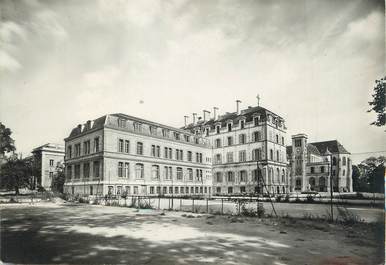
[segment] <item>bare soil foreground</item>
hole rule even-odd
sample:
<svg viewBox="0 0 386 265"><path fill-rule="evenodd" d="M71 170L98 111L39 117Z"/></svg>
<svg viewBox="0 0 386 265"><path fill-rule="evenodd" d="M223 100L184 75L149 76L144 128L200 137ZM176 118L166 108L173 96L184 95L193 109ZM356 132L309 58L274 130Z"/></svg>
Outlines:
<svg viewBox="0 0 386 265"><path fill-rule="evenodd" d="M293 219L265 219L224 216L202 215L179 212L164 212L149 210L137 210L129 208L99 206L80 204L66 204L41 203L33 205L10 204L1 206L1 260L8 263L81 264L224 264L271 264L275 265L290 264L298 265L305 264L351 264L383 264L384 252L384 231L383 224L359 224L349 227L321 222Z"/></svg>

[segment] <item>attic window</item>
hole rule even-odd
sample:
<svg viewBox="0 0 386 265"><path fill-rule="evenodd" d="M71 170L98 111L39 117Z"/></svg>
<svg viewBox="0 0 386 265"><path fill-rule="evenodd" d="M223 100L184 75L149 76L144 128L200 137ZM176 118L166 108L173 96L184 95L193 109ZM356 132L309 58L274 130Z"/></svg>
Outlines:
<svg viewBox="0 0 386 265"><path fill-rule="evenodd" d="M142 130L142 124L138 122L135 122L134 125L134 131L141 132Z"/></svg>
<svg viewBox="0 0 386 265"><path fill-rule="evenodd" d="M216 125L216 133L219 134L220 134L220 125Z"/></svg>
<svg viewBox="0 0 386 265"><path fill-rule="evenodd" d="M244 120L240 120L240 128L243 129L244 129L245 125L245 121Z"/></svg>
<svg viewBox="0 0 386 265"><path fill-rule="evenodd" d="M258 126L260 121L260 117L259 116L255 116L257 117L254 117L254 126Z"/></svg>
<svg viewBox="0 0 386 265"><path fill-rule="evenodd" d="M126 127L126 120L124 119L119 118L118 121L118 127L122 128Z"/></svg>
<svg viewBox="0 0 386 265"><path fill-rule="evenodd" d="M232 123L229 123L227 124L228 132L232 131Z"/></svg>

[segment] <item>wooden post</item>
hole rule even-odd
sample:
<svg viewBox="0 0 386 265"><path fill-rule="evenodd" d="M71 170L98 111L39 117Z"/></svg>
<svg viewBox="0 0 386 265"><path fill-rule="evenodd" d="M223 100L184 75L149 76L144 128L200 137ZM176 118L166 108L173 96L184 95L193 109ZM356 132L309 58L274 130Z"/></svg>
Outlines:
<svg viewBox="0 0 386 265"><path fill-rule="evenodd" d="M238 199L238 215L240 215L240 199Z"/></svg>
<svg viewBox="0 0 386 265"><path fill-rule="evenodd" d="M182 199L180 197L180 211L182 211Z"/></svg>
<svg viewBox="0 0 386 265"><path fill-rule="evenodd" d="M223 215L223 198L221 198L221 215Z"/></svg>
<svg viewBox="0 0 386 265"><path fill-rule="evenodd" d="M160 196L157 198L159 199L158 202L158 210L160 210Z"/></svg>
<svg viewBox="0 0 386 265"><path fill-rule="evenodd" d="M208 214L209 212L208 199L207 197L206 199L206 210Z"/></svg>

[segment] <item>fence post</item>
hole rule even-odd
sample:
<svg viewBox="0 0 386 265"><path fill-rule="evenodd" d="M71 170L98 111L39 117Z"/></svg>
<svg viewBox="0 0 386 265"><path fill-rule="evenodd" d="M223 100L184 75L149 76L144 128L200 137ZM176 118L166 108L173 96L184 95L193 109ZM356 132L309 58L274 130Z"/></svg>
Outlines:
<svg viewBox="0 0 386 265"><path fill-rule="evenodd" d="M160 195L158 198L158 210L160 210Z"/></svg>
<svg viewBox="0 0 386 265"><path fill-rule="evenodd" d="M223 198L221 198L221 215L223 215Z"/></svg>
<svg viewBox="0 0 386 265"><path fill-rule="evenodd" d="M182 211L182 199L180 197L180 211Z"/></svg>
<svg viewBox="0 0 386 265"><path fill-rule="evenodd" d="M238 199L238 215L240 215L240 199Z"/></svg>
<svg viewBox="0 0 386 265"><path fill-rule="evenodd" d="M209 207L208 202L208 198L206 198L206 208L208 214L209 212Z"/></svg>

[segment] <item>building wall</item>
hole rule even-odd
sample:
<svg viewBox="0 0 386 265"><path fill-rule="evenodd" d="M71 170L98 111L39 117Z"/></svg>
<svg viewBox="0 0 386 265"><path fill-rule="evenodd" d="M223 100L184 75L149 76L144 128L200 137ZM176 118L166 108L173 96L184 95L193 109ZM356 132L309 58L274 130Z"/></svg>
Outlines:
<svg viewBox="0 0 386 265"><path fill-rule="evenodd" d="M94 154L84 155L84 150L82 149L80 157L74 157L66 159L66 167L71 170L71 178L67 178L65 191L69 193L87 194L96 193L97 185L103 185L97 190L104 194L111 193L122 193L122 191L127 189L128 193L133 194L135 190L137 194L153 194L157 193L157 188L163 194L170 194L172 188L173 194L186 194L188 188L188 193L201 193L211 194L211 188L212 179L211 170L211 149L207 146L184 142L161 137L154 135L150 135L145 132L140 133L114 128L105 127L104 129L66 141L66 150L71 146L80 143L83 149L83 142L94 138L98 136L103 138L102 151L98 154ZM85 163L91 163L96 159L101 161L101 176L98 180L93 178L92 166L90 164L90 178L84 178L83 170ZM139 164L143 166L143 178L138 178L136 174L136 165ZM152 156L152 145L160 147L160 156ZM74 178L75 165L80 165L80 175L78 179ZM176 160L176 149L183 151L183 160ZM172 149L172 158L165 157L165 147ZM142 143L143 149L143 154L137 154L137 142ZM171 168L173 178L167 177L165 167ZM182 179L177 179L177 168L182 168ZM154 174L154 166L158 166L159 177L155 179ZM196 153L202 154L202 162L196 162ZM192 169L194 179L190 180L188 176L188 169ZM188 151L192 151L192 161L187 160ZM202 179L197 177L197 170L202 173ZM120 139L123 143L123 149L119 148ZM129 147L126 151L126 140ZM71 151L74 152L74 146ZM90 188L93 184L94 188Z"/></svg>

